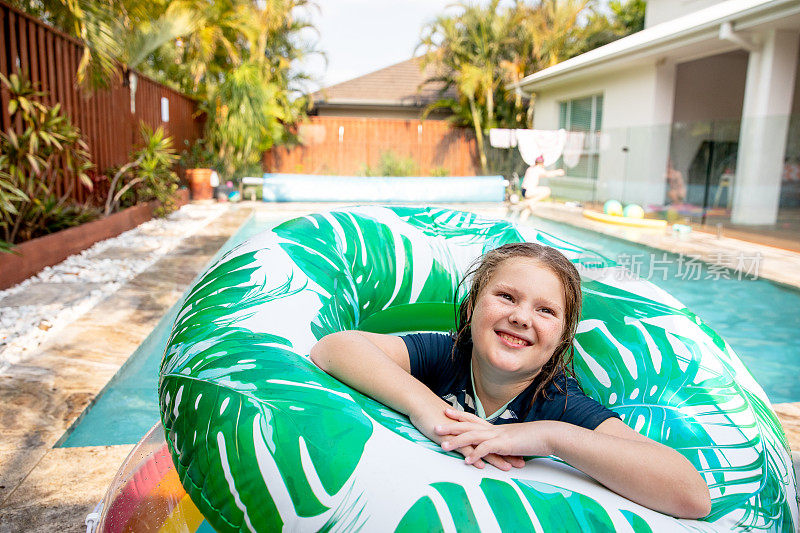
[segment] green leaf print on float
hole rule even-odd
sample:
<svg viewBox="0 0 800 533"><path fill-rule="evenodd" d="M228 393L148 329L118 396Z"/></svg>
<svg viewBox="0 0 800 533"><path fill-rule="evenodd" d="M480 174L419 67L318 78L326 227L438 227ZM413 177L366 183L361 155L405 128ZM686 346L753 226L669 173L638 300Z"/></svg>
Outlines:
<svg viewBox="0 0 800 533"><path fill-rule="evenodd" d="M195 504L218 531L325 530L413 530L542 529L546 531L631 529L635 531L756 529L794 532L797 519L793 471L786 440L764 394L724 340L668 294L649 283L623 276L614 262L556 236L463 212L419 207L361 207L316 214L292 220L237 247L214 264L189 293L175 323L162 366L159 391L162 419L179 476ZM629 426L680 451L696 466L710 486L713 513L703 521L676 520L637 505L592 482L558 459L538 458L513 473L467 467L459 454L445 453L410 424L408 418L334 380L311 363L307 355L314 342L329 332L357 328L382 332L426 330L445 331L453 327L456 296L463 297L465 288L457 285L468 265L486 250L525 239L558 248L579 267L583 279L584 309L575 344L575 370L587 394L618 411Z"/></svg>
<svg viewBox="0 0 800 533"><path fill-rule="evenodd" d="M705 477L711 489L712 511L707 519L712 521L738 509L744 511L737 527L764 528L770 516L792 516L782 487L788 480L787 466L774 461L775 454L765 454L764 446L780 446L786 442L782 429L759 395L738 383L735 378L745 369L723 341L693 313L594 282L583 282L584 306L576 340L575 369L584 391L617 411L626 423L641 433L682 453ZM741 458L734 465L728 457L738 452ZM603 354L602 362L595 360L594 354ZM709 428L725 428L712 435ZM730 360L738 363L739 368L732 366Z"/></svg>
<svg viewBox="0 0 800 533"><path fill-rule="evenodd" d="M255 253L248 253L222 263L206 274L189 294L175 324L161 372L160 403L170 449L186 489L199 509L219 531L258 528L279 529L283 523L276 502L268 497L280 483L285 501L298 516L317 516L330 509L323 501L340 491L360 458L373 427L355 402L333 391L342 385L318 370L312 363L287 349L290 343L279 335L253 332L235 325L238 318L257 306L294 295L301 289L291 289L291 279L277 283L275 289L267 289L264 282L253 284ZM342 448L323 446L333 437ZM302 408L297 407L297 396L302 396ZM291 472L307 472L300 479ZM315 478L320 486L314 486L307 480ZM265 478L273 482L268 489Z"/></svg>
<svg viewBox="0 0 800 533"><path fill-rule="evenodd" d="M466 491L464 487L455 483L435 483L430 486L429 495L421 498L406 512L396 531L400 533L422 531L436 531L455 530L461 532L481 532L481 526L502 531L532 531L540 529L547 532L560 531L613 531L615 526L606 510L593 500L582 495L550 484L528 480L513 479L508 481L484 478L476 490ZM624 511L628 520L637 532L650 531L644 519L629 511ZM485 505L492 510L492 516L476 516L476 509ZM528 509L535 510L535 518L531 517ZM444 528L445 523L451 524L451 527Z"/></svg>

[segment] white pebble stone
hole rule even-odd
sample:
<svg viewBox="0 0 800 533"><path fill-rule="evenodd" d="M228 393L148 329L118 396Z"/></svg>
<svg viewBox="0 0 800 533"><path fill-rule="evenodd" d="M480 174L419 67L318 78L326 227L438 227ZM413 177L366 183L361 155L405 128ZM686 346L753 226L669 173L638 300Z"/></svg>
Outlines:
<svg viewBox="0 0 800 533"><path fill-rule="evenodd" d="M0 375L9 366L21 360L22 356L33 352L48 336L52 336L83 314L135 276L145 270L178 245L185 238L193 234L221 215L228 207L223 205L186 205L166 219L157 219L149 221L116 237L102 241L52 267L46 267L36 275L8 289L0 291ZM2 306L3 298L28 289L37 284L49 283L79 284L83 282L102 284L66 304ZM111 247L140 252L141 256L129 258L109 258L95 257ZM39 328L42 323L47 329Z"/></svg>

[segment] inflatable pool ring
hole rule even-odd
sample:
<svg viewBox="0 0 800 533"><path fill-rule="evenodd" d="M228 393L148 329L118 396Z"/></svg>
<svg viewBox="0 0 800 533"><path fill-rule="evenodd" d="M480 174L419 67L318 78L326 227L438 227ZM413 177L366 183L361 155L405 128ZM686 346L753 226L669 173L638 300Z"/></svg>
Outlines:
<svg viewBox="0 0 800 533"><path fill-rule="evenodd" d="M584 217L597 221L611 224L654 229L665 228L667 225L667 221L658 219L632 218L620 215L610 215L587 209L582 212Z"/></svg>
<svg viewBox="0 0 800 533"><path fill-rule="evenodd" d="M798 522L794 473L785 435L763 392L727 343L679 302L649 282L635 279L607 259L547 234L463 212L429 208L373 206L326 212L291 220L238 246L218 260L189 291L174 325L161 368L159 398L166 439L181 481L199 510L217 531L342 530L452 531L457 530L624 530L647 531L760 529L794 531ZM447 330L453 326L457 282L468 264L485 251L511 241L534 241L558 248L578 266L583 279L584 309L576 340L575 370L586 393L613 409L634 429L679 451L691 461L709 484L713 511L704 521L676 520L623 499L556 458L536 458L514 472L469 467L458 454L444 452L415 429L405 417L346 386L316 368L307 355L316 340L331 332L356 328L376 332Z"/></svg>
<svg viewBox="0 0 800 533"><path fill-rule="evenodd" d="M166 532L200 533L213 531L182 486L165 441L162 427L159 422L135 447L129 455L106 493L97 529L98 533Z"/></svg>

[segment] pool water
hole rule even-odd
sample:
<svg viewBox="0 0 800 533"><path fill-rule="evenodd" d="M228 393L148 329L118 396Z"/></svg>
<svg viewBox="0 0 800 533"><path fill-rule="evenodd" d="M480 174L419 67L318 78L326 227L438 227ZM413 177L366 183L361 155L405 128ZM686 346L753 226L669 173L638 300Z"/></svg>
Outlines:
<svg viewBox="0 0 800 533"><path fill-rule="evenodd" d="M796 340L800 327L800 291L761 279L752 279L755 269L741 280L735 273L690 261L686 258L571 226L533 217L526 223L571 242L582 245L619 262L669 292L716 330L736 351L773 403L800 401L800 381L796 378L800 363L800 343ZM162 355L169 337L171 325L180 307L181 301L172 307L99 395L95 402L62 438L59 446L70 447L136 443L159 418L157 395L158 372ZM217 257L253 235L280 223L285 219L258 215L250 219L218 252Z"/></svg>

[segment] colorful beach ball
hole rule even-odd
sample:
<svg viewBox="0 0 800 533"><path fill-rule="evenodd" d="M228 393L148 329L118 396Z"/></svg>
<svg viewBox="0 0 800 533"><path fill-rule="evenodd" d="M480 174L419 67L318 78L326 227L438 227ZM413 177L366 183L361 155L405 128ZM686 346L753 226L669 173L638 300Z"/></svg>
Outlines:
<svg viewBox="0 0 800 533"><path fill-rule="evenodd" d="M605 214L617 216L623 216L623 206L619 201L615 200L609 200L605 202L603 210Z"/></svg>
<svg viewBox="0 0 800 533"><path fill-rule="evenodd" d="M636 204L629 204L623 209L623 214L625 217L632 218L640 219L644 218L644 210L640 205Z"/></svg>

